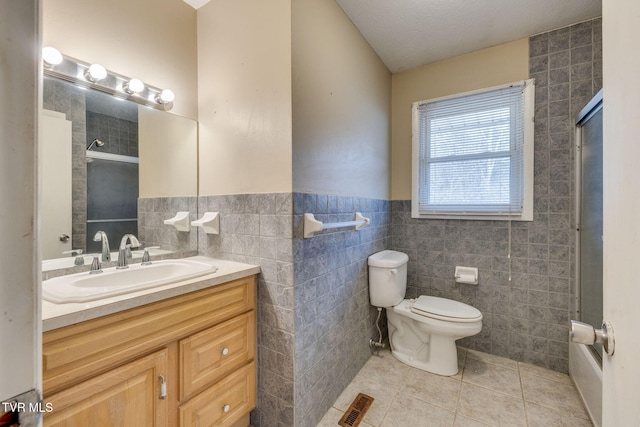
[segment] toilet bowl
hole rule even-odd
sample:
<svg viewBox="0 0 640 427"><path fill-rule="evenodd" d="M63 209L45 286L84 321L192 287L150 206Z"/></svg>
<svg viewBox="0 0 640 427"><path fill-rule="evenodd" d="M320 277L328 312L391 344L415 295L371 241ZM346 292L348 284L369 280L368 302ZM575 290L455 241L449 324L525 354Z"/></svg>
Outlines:
<svg viewBox="0 0 640 427"><path fill-rule="evenodd" d="M386 250L370 256L368 260L370 300L372 305L386 308L388 325L389 339L393 356L405 364L436 374L450 376L458 372L456 340L478 334L482 327L482 313L470 305L444 298L423 295L415 299L404 299L406 288L406 267L409 257L404 253Z"/></svg>

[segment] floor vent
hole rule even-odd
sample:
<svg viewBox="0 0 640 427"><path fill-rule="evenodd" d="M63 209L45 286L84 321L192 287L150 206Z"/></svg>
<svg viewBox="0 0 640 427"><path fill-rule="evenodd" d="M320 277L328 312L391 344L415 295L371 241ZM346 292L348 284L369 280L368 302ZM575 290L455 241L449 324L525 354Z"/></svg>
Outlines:
<svg viewBox="0 0 640 427"><path fill-rule="evenodd" d="M341 419L337 424L344 427L355 427L359 425L363 418L366 412L371 405L374 399L373 397L364 394L360 392L347 410Z"/></svg>

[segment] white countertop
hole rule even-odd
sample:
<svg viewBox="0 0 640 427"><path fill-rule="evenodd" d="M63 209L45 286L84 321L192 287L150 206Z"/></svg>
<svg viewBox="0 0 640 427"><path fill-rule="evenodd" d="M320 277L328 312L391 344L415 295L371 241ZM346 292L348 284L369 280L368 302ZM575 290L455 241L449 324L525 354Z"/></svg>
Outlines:
<svg viewBox="0 0 640 427"><path fill-rule="evenodd" d="M73 324L111 314L213 286L260 273L260 267L258 266L200 256L187 258L196 261L210 263L218 268L216 272L187 280L126 294L84 303L72 303L58 304L43 300L42 307L43 332L52 330Z"/></svg>

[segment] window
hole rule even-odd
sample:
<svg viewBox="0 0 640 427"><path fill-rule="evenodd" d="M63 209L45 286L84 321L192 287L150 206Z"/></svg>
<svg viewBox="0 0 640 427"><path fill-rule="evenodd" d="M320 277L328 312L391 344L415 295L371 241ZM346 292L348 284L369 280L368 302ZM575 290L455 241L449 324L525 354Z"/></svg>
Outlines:
<svg viewBox="0 0 640 427"><path fill-rule="evenodd" d="M419 218L444 218L533 220L533 131L534 85L533 79L504 86L413 103L413 181L412 216Z"/></svg>

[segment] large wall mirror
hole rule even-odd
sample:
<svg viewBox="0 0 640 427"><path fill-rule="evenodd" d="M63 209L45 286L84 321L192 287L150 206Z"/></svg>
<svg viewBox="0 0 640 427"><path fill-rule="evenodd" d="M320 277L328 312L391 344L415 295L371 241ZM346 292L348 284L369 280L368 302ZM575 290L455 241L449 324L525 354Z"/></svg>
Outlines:
<svg viewBox="0 0 640 427"><path fill-rule="evenodd" d="M44 76L40 163L42 180L41 238L44 270L68 267L66 260L75 260L69 251L80 249L86 254L101 252L102 242L93 240L97 232L103 231L107 234L112 252L117 252L121 237L128 233L136 235L144 246L160 246L159 253L166 252L197 250L196 232L180 232L163 223L179 211L189 211L193 219L197 218L197 122L168 112L153 109L94 90L80 87L69 82ZM66 258L62 263L47 260Z"/></svg>

